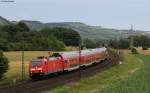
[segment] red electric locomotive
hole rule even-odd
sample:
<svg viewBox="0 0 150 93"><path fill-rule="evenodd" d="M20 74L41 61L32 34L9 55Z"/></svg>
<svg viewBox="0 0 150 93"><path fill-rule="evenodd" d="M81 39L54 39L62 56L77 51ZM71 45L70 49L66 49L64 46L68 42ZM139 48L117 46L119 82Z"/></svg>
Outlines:
<svg viewBox="0 0 150 93"><path fill-rule="evenodd" d="M40 77L44 77L50 74L59 72L75 70L79 68L79 66L88 66L94 63L96 63L101 62L101 61L106 59L108 55L107 50L104 46L103 48L98 48L94 49L84 50L81 51L81 55L79 57L79 52L77 51L66 52L62 52L54 53L52 56L48 57L42 57L32 60L29 65L29 74L32 79L36 79ZM80 62L79 64L79 60L80 58Z"/></svg>

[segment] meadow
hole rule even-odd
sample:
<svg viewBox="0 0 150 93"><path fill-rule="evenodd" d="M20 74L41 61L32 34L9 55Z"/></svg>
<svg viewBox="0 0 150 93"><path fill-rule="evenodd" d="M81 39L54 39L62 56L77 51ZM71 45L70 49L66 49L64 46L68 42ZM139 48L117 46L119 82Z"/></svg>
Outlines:
<svg viewBox="0 0 150 93"><path fill-rule="evenodd" d="M147 56L137 55L132 55L131 53L127 52L124 53L124 58L123 63L113 67L109 69L97 74L93 76L81 79L79 82L77 82L67 85L60 86L56 88L49 91L45 91L44 93L130 93L128 92L123 91L124 87L127 87L128 90L130 88L127 83L130 83L132 86L132 82L138 85L138 84L131 80L126 83L125 82L129 79L129 77L133 76L138 72L145 67L145 61L149 61L147 60L140 59L142 58L140 57L147 58ZM123 82L124 83L125 83L125 86L121 86ZM117 82L117 85L119 81L120 83L117 87L116 84ZM137 93L132 91L131 93ZM118 90L117 92L114 90ZM137 88L135 87L134 87L132 88ZM141 86L137 87L138 88ZM134 79L136 79L135 77ZM143 93L145 93L144 91ZM150 63L149 64L150 66ZM142 81L141 82L142 84ZM120 89L122 90L119 90Z"/></svg>
<svg viewBox="0 0 150 93"><path fill-rule="evenodd" d="M125 80L117 81L113 83L107 87L103 89L96 92L97 93L150 93L150 56L144 55L136 55L136 57L141 59L142 60L144 64L141 69L137 71L127 78Z"/></svg>
<svg viewBox="0 0 150 93"><path fill-rule="evenodd" d="M4 77L1 81L0 79L0 85L7 84L12 84L14 79L16 79L16 82L21 81L22 77L21 78L22 68L22 52L20 51L17 51L13 52L4 52L4 54L9 60L9 69L7 73L5 73ZM29 61L39 56L48 56L49 54L49 52L47 51L25 51L24 54L24 58L25 62L24 60L25 66L25 80L26 80L30 79L28 73L28 69Z"/></svg>

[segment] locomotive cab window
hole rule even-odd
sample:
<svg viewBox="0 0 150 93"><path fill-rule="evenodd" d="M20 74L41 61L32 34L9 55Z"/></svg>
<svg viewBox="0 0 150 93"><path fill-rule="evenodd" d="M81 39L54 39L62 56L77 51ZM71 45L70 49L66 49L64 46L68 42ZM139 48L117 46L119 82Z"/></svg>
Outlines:
<svg viewBox="0 0 150 93"><path fill-rule="evenodd" d="M49 57L49 60L52 61L59 59L59 57Z"/></svg>
<svg viewBox="0 0 150 93"><path fill-rule="evenodd" d="M32 62L32 66L41 66L42 65L42 61L32 61L31 64Z"/></svg>

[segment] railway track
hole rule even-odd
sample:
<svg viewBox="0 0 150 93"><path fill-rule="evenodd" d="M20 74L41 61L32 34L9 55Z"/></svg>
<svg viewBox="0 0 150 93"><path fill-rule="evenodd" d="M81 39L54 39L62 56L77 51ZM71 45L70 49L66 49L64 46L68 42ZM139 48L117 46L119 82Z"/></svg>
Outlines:
<svg viewBox="0 0 150 93"><path fill-rule="evenodd" d="M12 86L8 87L0 88L0 93L40 93L46 90L50 90L52 88L57 87L55 86L66 84L72 82L77 81L81 78L82 78L93 75L94 74L98 72L102 71L111 67L115 65L116 63L117 65L118 58L116 56L112 55L111 54L108 58L108 60L97 64L92 65L92 66L84 68L80 68L79 70L74 71L62 74L55 77L52 77L48 79L37 81L30 81L25 83Z"/></svg>

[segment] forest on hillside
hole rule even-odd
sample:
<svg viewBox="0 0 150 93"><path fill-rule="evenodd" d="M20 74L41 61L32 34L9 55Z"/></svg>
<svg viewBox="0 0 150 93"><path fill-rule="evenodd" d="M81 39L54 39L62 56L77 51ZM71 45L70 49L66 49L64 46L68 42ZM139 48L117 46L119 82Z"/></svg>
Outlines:
<svg viewBox="0 0 150 93"><path fill-rule="evenodd" d="M136 47L142 46L143 47L150 47L150 37L149 37L145 35L138 35L130 36L126 38L122 38L118 40L114 39L106 40L96 40L89 38L83 38L83 40L78 32L70 28L57 27L51 28L44 28L38 31L36 30L31 30L25 23L21 22L17 23L19 24L13 24L0 26L0 50L5 51L18 51L22 50L29 51L37 51L35 50L42 51L48 51L52 50L55 51L60 51L65 50L66 46L79 46L79 42L80 43L84 46L82 47L91 48L100 47L104 45L108 45L110 47L123 49L127 49L131 47L130 46L131 36L133 39L133 45ZM82 44L80 41L82 40Z"/></svg>
<svg viewBox="0 0 150 93"><path fill-rule="evenodd" d="M27 51L30 50L61 50L65 50L65 46L67 45L74 46L78 46L80 39L80 35L75 31L71 29L67 28L46 28L42 29L39 31L34 30L30 30L28 26L24 23L20 22L19 23L14 25L10 25L0 26L0 50L7 51L18 51L23 50L23 49Z"/></svg>

